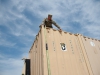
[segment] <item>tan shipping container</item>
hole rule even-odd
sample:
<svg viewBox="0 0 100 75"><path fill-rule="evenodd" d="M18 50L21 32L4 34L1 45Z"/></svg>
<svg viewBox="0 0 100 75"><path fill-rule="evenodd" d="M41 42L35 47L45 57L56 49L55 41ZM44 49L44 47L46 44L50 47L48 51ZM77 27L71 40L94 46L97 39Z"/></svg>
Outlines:
<svg viewBox="0 0 100 75"><path fill-rule="evenodd" d="M85 50L84 50L87 56L91 69L93 73L93 75L100 75L100 64L99 66L100 62L100 40L95 39L82 36L80 36L80 39L82 40L80 40L83 44Z"/></svg>
<svg viewBox="0 0 100 75"><path fill-rule="evenodd" d="M31 70L31 75L100 75L100 64L99 66L100 60L100 41L95 39L85 37L82 35L78 34L74 34L62 31L61 33L60 31L50 28L44 28L44 26L42 25L38 34L29 52Z"/></svg>
<svg viewBox="0 0 100 75"><path fill-rule="evenodd" d="M25 75L26 68L26 64L25 62L22 70L22 75Z"/></svg>

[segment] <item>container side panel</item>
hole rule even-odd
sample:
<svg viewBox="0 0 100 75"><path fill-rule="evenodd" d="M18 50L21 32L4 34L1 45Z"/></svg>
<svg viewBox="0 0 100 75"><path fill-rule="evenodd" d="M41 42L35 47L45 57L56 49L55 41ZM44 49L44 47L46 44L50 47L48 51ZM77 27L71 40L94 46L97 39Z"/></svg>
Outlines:
<svg viewBox="0 0 100 75"><path fill-rule="evenodd" d="M49 75L100 75L100 64L100 41L96 40L94 40L87 38L82 37L84 36L71 34L70 33L60 32L51 28L44 28L44 26L42 26L37 36L36 35L36 40L35 40L33 45L29 53L30 63L31 67L31 75L48 75L50 71L51 74ZM47 57L47 53L48 51L48 55Z"/></svg>
<svg viewBox="0 0 100 75"><path fill-rule="evenodd" d="M33 67L32 60L32 51L31 49L30 56L30 69L31 75L32 75L32 65Z"/></svg>
<svg viewBox="0 0 100 75"><path fill-rule="evenodd" d="M78 37L77 40L79 42L81 53L81 57L83 61L84 59L84 62L82 63L86 74L89 75L87 74L92 75L91 68L87 67L89 66L89 62L86 54L85 51L82 41L80 37L81 36L76 36Z"/></svg>
<svg viewBox="0 0 100 75"><path fill-rule="evenodd" d="M40 75L40 42L41 44L40 37L40 31L39 34L39 42L38 47L39 45L39 51L38 49L39 53L38 56L39 54L39 61L37 62L39 62L38 66L39 64L39 73L38 74Z"/></svg>
<svg viewBox="0 0 100 75"><path fill-rule="evenodd" d="M34 50L32 57L33 55L33 75L37 74L36 73L36 43L34 43L34 47L33 50L34 48L33 52Z"/></svg>
<svg viewBox="0 0 100 75"><path fill-rule="evenodd" d="M36 75L36 66L37 68L36 63L37 63L36 60L36 43L35 41L34 50L34 64L33 62L34 66L34 70L33 68L34 72L34 75Z"/></svg>
<svg viewBox="0 0 100 75"><path fill-rule="evenodd" d="M37 75L39 75L39 46L40 48L39 43L40 43L39 34L37 37Z"/></svg>
<svg viewBox="0 0 100 75"><path fill-rule="evenodd" d="M55 42L54 40L55 45L56 57L56 62L58 62L54 64L57 64L58 68L57 66L58 70L58 75L65 75L65 69L63 57L63 52L62 54L60 43L61 43L60 38L60 33L58 31L54 31Z"/></svg>
<svg viewBox="0 0 100 75"><path fill-rule="evenodd" d="M33 75L34 63L33 65L34 60L33 57L34 49L34 45L31 49L31 53L30 51L31 55L31 58L30 59L31 65L30 63L31 67L31 75Z"/></svg>
<svg viewBox="0 0 100 75"><path fill-rule="evenodd" d="M76 63L76 54L74 45L73 38L72 34L69 34L69 39L68 43L69 41L70 53L70 59L72 67L73 73L72 75L75 74L73 75L78 75L77 68L77 64L79 63Z"/></svg>
<svg viewBox="0 0 100 75"><path fill-rule="evenodd" d="M39 75L42 75L42 63L41 65L42 61L42 57L41 59L42 55L42 51L41 46L42 45L41 40L41 32L40 30L39 37L40 41L39 42Z"/></svg>
<svg viewBox="0 0 100 75"><path fill-rule="evenodd" d="M37 48L38 40L36 40L36 69L35 67L36 71L36 75L38 75L38 57Z"/></svg>
<svg viewBox="0 0 100 75"><path fill-rule="evenodd" d="M58 73L57 69L58 71L57 66L57 62L56 55L56 51L54 47L55 47L54 44L55 43L54 38L53 31L50 27L50 29L47 29L47 39L48 51L48 55L49 53L48 58L50 62L49 61L50 65L50 68L47 68L50 70L51 74L52 75L58 75ZM49 65L48 64L48 66L49 66Z"/></svg>
<svg viewBox="0 0 100 75"><path fill-rule="evenodd" d="M82 50L85 61L88 73L90 74L88 75L93 75L93 74L89 60L86 52L86 49L82 40L82 39L81 35L78 35L78 37Z"/></svg>
<svg viewBox="0 0 100 75"><path fill-rule="evenodd" d="M85 71L84 67L85 69L84 64L84 60L82 50L78 39L77 36L74 35L73 39L74 43L74 48L75 48L74 52L75 50L76 60L78 69L76 70L78 70L78 74L81 75L89 75L87 74L86 73ZM86 65L85 64L85 66L86 66Z"/></svg>
<svg viewBox="0 0 100 75"><path fill-rule="evenodd" d="M79 61L80 58L81 63L78 63L78 64L81 64L81 66L80 66L81 68L80 69L81 70L83 75L89 75L89 72L85 61L85 58L82 50L83 49L82 46L80 45L81 44L79 41L78 37L76 36L77 37L76 39L77 43L74 42L74 45L76 49L75 50L78 54L75 55L79 58L76 60ZM75 39L73 39L75 41ZM76 44L78 44L77 46ZM75 37L75 36L74 36ZM76 45L76 46L75 45ZM77 49L78 48L78 49ZM77 66L78 66L78 65Z"/></svg>
<svg viewBox="0 0 100 75"><path fill-rule="evenodd" d="M87 55L90 65L92 69L93 74L96 75L100 75L100 64L99 66L100 60L100 55L98 45L99 40L98 43L96 40L88 39L90 38L85 38L85 40L82 36L82 40L84 44Z"/></svg>
<svg viewBox="0 0 100 75"><path fill-rule="evenodd" d="M22 70L22 74L26 75L25 74L26 66L26 64L25 62Z"/></svg>
<svg viewBox="0 0 100 75"><path fill-rule="evenodd" d="M100 47L100 42L95 40L93 40L94 44L95 44L94 49L96 53L96 63L97 63L95 68L97 72L97 74L99 74L100 75L100 64L99 66L100 62L100 50L99 45ZM95 66L95 65L94 64L94 66Z"/></svg>
<svg viewBox="0 0 100 75"><path fill-rule="evenodd" d="M79 74L83 75L80 70L80 68L79 63L80 63L79 59L79 55L77 51L76 46L74 39L75 39L74 35L72 34L67 33L65 38L67 38L65 40L67 41L65 42L67 46L66 45L67 49L66 53L68 53L66 62L70 61L71 62L67 64L70 65L68 69L67 67L67 70L70 69L69 73L71 73L71 75L74 75L72 74L77 75L81 75ZM64 51L64 53L65 53L65 52ZM69 56L68 57L68 55L69 55ZM69 59L68 60L68 58L69 58ZM67 65L66 64L66 66L67 66Z"/></svg>
<svg viewBox="0 0 100 75"><path fill-rule="evenodd" d="M38 52L37 56L38 54L38 68L37 66L38 70L38 75L42 75L41 70L41 34L40 31L37 39L38 39L37 51L38 49L37 54Z"/></svg>
<svg viewBox="0 0 100 75"><path fill-rule="evenodd" d="M49 28L50 29L46 29L46 37L48 48L49 56L49 60L50 66L49 70L51 73L51 75L60 75L64 74L62 75L68 75L66 74L71 75L89 75L88 71L87 70L86 64L84 58L82 50L80 43L78 39L79 38L74 35L67 33L67 34L63 32L56 31ZM63 44L66 46L61 45Z"/></svg>
<svg viewBox="0 0 100 75"><path fill-rule="evenodd" d="M66 75L73 75L75 71L74 72L73 65L74 62L72 62L72 55L71 57L72 53L71 48L70 37L69 33L64 34L63 32L63 35L64 39L63 37L64 41L61 42L64 43L65 43L66 47L66 51L63 51L64 56L65 60L66 65L65 63L66 71Z"/></svg>
<svg viewBox="0 0 100 75"><path fill-rule="evenodd" d="M41 74L39 75L44 75L44 69L43 66L44 68L43 60L44 58L43 55L44 57L43 52L43 48L44 44L43 39L42 29L40 32L40 39L41 41L40 46L41 44L40 51L40 55L41 61L40 65L41 69L40 67L40 72Z"/></svg>
<svg viewBox="0 0 100 75"><path fill-rule="evenodd" d="M70 44L72 55L71 54L73 61L72 59L73 65L73 67L76 75L80 75L80 71L81 72L79 68L80 67L79 64L79 56L76 46L75 39L74 41L75 37L72 33L72 36L70 33L70 41L69 39L70 43ZM82 73L81 73L81 75L86 75Z"/></svg>
<svg viewBox="0 0 100 75"><path fill-rule="evenodd" d="M43 56L43 60L42 58L43 66L43 75L48 75L47 67L47 63L46 52L46 45L45 47L46 43L46 36L45 38L46 34L46 30L43 25L41 30L42 34L41 32L42 36L42 50L43 54L42 52Z"/></svg>
<svg viewBox="0 0 100 75"><path fill-rule="evenodd" d="M73 74L76 75L76 72L75 71L77 69L73 70L73 67L72 66L75 63L71 61L75 61L72 59L72 56L73 55L70 48L68 48L68 45L70 47L71 45L69 44L69 41L68 41L70 39L70 35L68 35L66 40L66 34L64 32L60 32L59 36L60 36L60 49L62 51L62 57L63 57L63 66L64 66L65 75L67 74L70 74L71 75L72 74L73 75ZM71 64L71 68L70 67L71 71L68 72L68 69L69 69L68 67L70 66L68 66L69 65ZM66 56L68 56L70 60L66 59ZM65 47L65 49L64 49L62 44L65 44L64 48ZM68 64L68 61L70 61L70 64ZM69 50L69 55L66 54L68 53ZM68 44L65 43L68 42ZM73 71L73 72L70 72ZM72 59L72 60L71 59ZM67 66L68 66L68 67Z"/></svg>

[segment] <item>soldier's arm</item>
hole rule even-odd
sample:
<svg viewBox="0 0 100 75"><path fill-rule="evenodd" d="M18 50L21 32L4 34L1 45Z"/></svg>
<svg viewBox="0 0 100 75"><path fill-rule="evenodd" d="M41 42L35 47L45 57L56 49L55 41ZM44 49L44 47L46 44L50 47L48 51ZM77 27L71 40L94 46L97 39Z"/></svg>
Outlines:
<svg viewBox="0 0 100 75"><path fill-rule="evenodd" d="M60 25L56 25L58 24L54 21L51 22L59 29L62 29L58 26Z"/></svg>

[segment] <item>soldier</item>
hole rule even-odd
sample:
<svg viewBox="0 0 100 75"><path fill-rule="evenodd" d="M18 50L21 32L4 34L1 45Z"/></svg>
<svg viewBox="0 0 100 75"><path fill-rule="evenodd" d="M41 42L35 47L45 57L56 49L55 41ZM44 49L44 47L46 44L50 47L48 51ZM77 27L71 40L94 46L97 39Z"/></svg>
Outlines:
<svg viewBox="0 0 100 75"><path fill-rule="evenodd" d="M60 30L62 29L57 25L55 21L52 20L52 15L50 14L48 14L48 18L46 18L44 19L42 24L47 27L53 28L52 25L53 24Z"/></svg>

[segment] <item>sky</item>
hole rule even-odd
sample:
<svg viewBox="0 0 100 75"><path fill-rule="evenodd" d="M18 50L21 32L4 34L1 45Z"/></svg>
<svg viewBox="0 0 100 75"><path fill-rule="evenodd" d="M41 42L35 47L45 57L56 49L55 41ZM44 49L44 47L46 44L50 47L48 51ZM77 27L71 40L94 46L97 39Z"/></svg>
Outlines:
<svg viewBox="0 0 100 75"><path fill-rule="evenodd" d="M51 1L47 0L0 0L0 75L21 75L24 61L20 59L24 58L22 57L28 58L28 53L30 49L39 30L39 26L42 22L44 18L45 18L49 15L47 14L52 14L53 16L53 20L60 26L63 31L74 33L79 33L85 36L86 36L100 40L100 0L49 0Z"/></svg>

